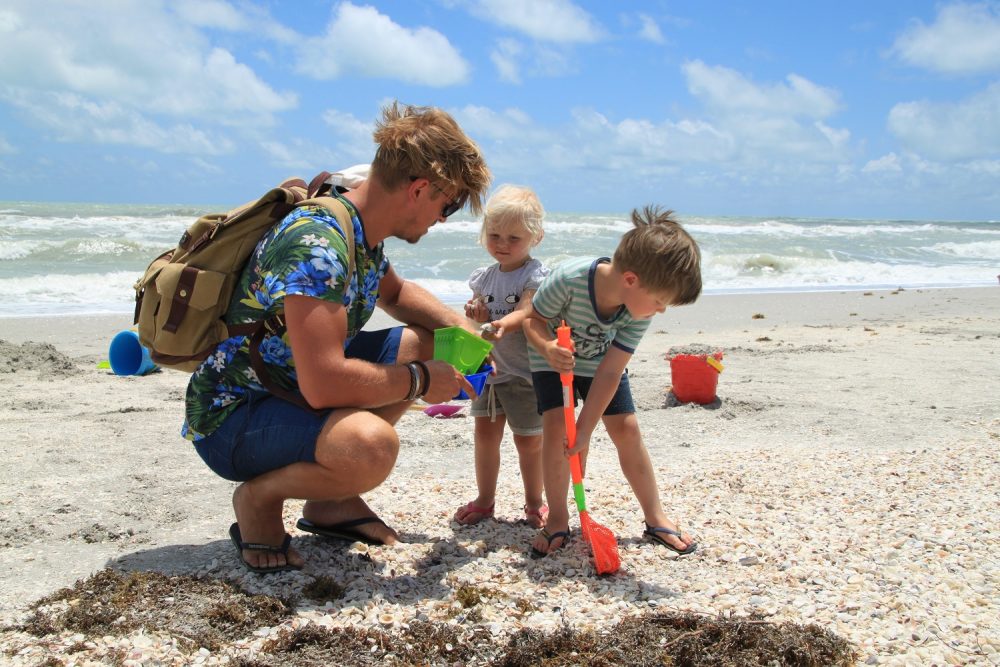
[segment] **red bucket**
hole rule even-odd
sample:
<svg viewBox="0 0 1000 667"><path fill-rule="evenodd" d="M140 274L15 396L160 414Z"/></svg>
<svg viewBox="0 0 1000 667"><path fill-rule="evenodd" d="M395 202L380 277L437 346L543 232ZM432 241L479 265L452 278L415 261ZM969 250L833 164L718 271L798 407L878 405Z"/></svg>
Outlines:
<svg viewBox="0 0 1000 667"><path fill-rule="evenodd" d="M720 351L709 355L678 354L670 358L672 390L677 400L684 403L693 402L701 404L708 404L716 401L716 395L718 379L722 369L721 360L724 354Z"/></svg>

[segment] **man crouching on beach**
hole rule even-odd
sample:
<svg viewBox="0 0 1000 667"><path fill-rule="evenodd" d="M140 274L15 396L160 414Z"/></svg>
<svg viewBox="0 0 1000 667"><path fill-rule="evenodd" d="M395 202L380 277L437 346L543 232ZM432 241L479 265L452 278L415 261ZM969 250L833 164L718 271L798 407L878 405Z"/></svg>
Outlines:
<svg viewBox="0 0 1000 667"><path fill-rule="evenodd" d="M264 236L243 272L226 316L227 323L255 321L284 311L286 330L264 338L260 350L274 384L302 394L313 412L266 392L251 367L248 336L227 339L192 375L186 394L186 420L182 432L216 475L242 483L232 495L236 519L229 532L248 570L265 573L301 568L304 560L290 545L281 514L285 499L306 499L298 527L317 534L372 543L394 544L398 536L363 501L360 495L381 485L396 464L399 441L394 425L415 398L444 402L463 390L474 393L467 380L446 362L432 360L434 328L466 325L464 317L395 272L384 253L383 241L392 236L415 244L431 228L467 204L478 215L491 176L478 147L446 112L435 108L402 106L395 102L385 108L373 134L377 149L367 181L339 197L352 217L354 245L350 248L333 214L320 207L298 208ZM361 331L377 304L404 326L378 331ZM348 253L354 253L355 269L349 276Z"/></svg>

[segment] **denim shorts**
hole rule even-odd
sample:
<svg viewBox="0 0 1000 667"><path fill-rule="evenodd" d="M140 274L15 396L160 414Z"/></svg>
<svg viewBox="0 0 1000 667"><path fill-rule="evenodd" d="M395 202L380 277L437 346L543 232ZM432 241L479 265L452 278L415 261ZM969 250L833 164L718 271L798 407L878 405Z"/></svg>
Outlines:
<svg viewBox="0 0 1000 667"><path fill-rule="evenodd" d="M554 408L563 408L563 391L559 373L551 371L532 372L533 381L537 400L538 413L543 413ZM631 414L635 412L627 371L623 374L616 390L603 414L607 416L623 414ZM578 399L585 402L593 381L592 377L574 375L574 408Z"/></svg>
<svg viewBox="0 0 1000 667"><path fill-rule="evenodd" d="M316 441L332 410L313 412L263 391L250 390L246 401L236 408L217 429L196 443L196 450L206 464L219 476L232 481L245 481L297 462L315 462ZM345 356L383 364L394 364L398 353L403 326L371 332L358 332L345 351Z"/></svg>

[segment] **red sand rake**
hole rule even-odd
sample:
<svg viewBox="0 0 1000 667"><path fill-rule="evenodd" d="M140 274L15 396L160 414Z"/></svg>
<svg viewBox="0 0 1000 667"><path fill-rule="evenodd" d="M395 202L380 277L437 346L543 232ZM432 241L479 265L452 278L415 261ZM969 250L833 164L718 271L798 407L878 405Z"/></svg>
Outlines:
<svg viewBox="0 0 1000 667"><path fill-rule="evenodd" d="M594 558L596 571L600 575L617 572L621 566L616 536L611 530L593 520L587 512L580 457L578 453L570 457L570 464L573 492L580 519L583 536L589 544ZM576 421L573 398L573 384L574 376L572 372L560 373L563 391L564 413L567 441L570 447L576 446ZM556 329L558 343L561 347L572 349L570 334L571 330L563 321L561 326Z"/></svg>

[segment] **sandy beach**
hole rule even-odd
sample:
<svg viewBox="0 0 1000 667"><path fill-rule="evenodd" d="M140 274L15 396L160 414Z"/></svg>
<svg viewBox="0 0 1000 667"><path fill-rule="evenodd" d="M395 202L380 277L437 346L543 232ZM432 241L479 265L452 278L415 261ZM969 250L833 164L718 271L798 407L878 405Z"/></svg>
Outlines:
<svg viewBox="0 0 1000 667"><path fill-rule="evenodd" d="M591 514L618 535L623 569L614 577L596 578L581 538L548 559L530 560L527 553L533 530L523 523L515 451L506 435L496 520L462 528L450 520L455 508L474 497L472 419L433 419L414 409L400 421L401 450L396 471L367 501L405 540L394 548L329 542L293 529L300 504L286 506L286 523L307 563L305 571L260 578L243 570L228 537L233 485L213 475L179 434L187 375L171 371L122 378L98 367L114 334L130 325L129 316L0 319L0 445L4 472L0 481L0 623L0 663L103 664L114 648L127 664L216 662L253 657L265 639L300 626L379 628L391 632L415 620L441 621L500 640L521 628L606 628L626 617L654 610L761 616L776 621L819 624L855 644L862 664L1000 664L1000 288L710 296L657 317L629 367L637 409L668 513L701 542L697 553L681 559L641 538L642 518L603 430L595 436L586 484ZM33 601L104 569L195 575L298 601L291 616L212 651L154 631L84 637L69 631L40 638L22 628ZM671 398L667 351L718 351L725 353L715 404L679 404ZM344 587L343 597L312 602L301 591L322 574ZM464 613L455 592L470 584L495 593L471 614Z"/></svg>

